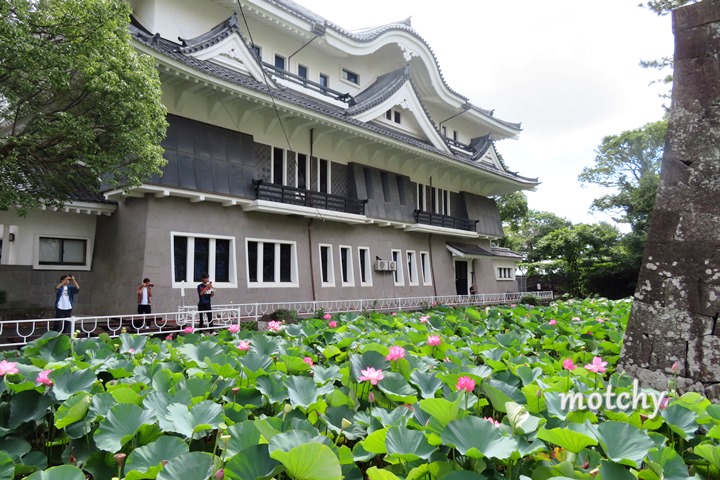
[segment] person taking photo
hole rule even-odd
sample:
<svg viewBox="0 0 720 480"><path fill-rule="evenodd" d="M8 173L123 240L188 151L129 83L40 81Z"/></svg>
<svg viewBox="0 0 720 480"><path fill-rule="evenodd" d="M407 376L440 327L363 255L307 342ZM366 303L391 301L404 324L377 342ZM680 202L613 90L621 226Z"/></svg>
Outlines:
<svg viewBox="0 0 720 480"><path fill-rule="evenodd" d="M60 282L56 287L55 310L55 318L60 319L71 318L72 312L75 297L78 293L80 288L73 274L68 274L60 276ZM71 333L71 322L66 320L57 320L53 325L52 330L64 333Z"/></svg>

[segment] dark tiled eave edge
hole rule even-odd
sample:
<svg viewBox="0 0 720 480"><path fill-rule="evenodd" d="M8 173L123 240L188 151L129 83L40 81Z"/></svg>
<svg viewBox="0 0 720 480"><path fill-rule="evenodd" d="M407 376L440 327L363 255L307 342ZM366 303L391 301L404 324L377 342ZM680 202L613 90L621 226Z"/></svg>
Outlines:
<svg viewBox="0 0 720 480"><path fill-rule="evenodd" d="M448 90L462 99L467 103L470 108L491 117L496 121L510 128L517 130L521 130L521 123L511 122L502 120L493 116L494 111L482 108L468 102L468 98L450 87L444 77L443 73L436 56L433 50L426 40L405 21L392 23L358 32L349 31L300 6L294 2L285 0L266 0L270 3L302 19L311 23L322 23L327 27L346 37L362 43L366 43L374 40L385 33L394 30L400 30L411 34L417 38L426 45L432 56L437 68L443 83Z"/></svg>
<svg viewBox="0 0 720 480"><path fill-rule="evenodd" d="M456 242L446 242L447 246L464 254L471 255L494 257L509 258L522 259L522 255L509 249L501 247L491 247L490 251L476 245Z"/></svg>
<svg viewBox="0 0 720 480"><path fill-rule="evenodd" d="M406 66L399 69L381 76L371 85L363 91L354 97L357 104L346 109L346 115L353 116L368 110L382 103L399 90L409 79L409 74Z"/></svg>
<svg viewBox="0 0 720 480"><path fill-rule="evenodd" d="M343 110L287 89L282 90L270 88L248 76L219 65L182 54L179 44L170 41L158 36L152 36L130 24L130 31L133 38L155 51L165 56L195 69L200 72L261 93L272 96L354 126L408 144L473 167L496 176L517 182L533 185L539 184L537 178L533 179L496 170L459 155L449 154L429 144L412 137L381 126L373 123L359 121L345 115Z"/></svg>

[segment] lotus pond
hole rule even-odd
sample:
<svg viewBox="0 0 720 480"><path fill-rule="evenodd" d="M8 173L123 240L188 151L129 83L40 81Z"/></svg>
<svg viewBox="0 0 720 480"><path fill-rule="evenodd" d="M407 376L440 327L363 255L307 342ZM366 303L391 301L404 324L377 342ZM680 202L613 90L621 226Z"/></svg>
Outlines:
<svg viewBox="0 0 720 480"><path fill-rule="evenodd" d="M668 371L670 396L653 416L656 406L573 408L563 405L562 395L571 391L587 396L595 392L633 393L633 379L615 370L631 303L627 301L590 300L557 302L547 307L518 306L462 309L438 306L424 312L346 314L273 325L264 333L233 327L213 335L186 333L174 339L127 335L76 340L51 332L18 352L5 352L0 367L0 479L107 480L112 478L194 480L217 479L376 480L586 479L655 479L718 478L720 467L720 407L692 392L680 396L672 390L672 373Z"/></svg>

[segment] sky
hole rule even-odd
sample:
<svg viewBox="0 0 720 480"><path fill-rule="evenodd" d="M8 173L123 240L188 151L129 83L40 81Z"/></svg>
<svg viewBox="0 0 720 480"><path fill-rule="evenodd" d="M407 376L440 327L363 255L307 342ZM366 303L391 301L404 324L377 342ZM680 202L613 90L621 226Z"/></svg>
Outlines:
<svg viewBox="0 0 720 480"><path fill-rule="evenodd" d="M364 0L361 5L335 0L295 0L300 4L346 29L356 29L384 24L412 17L412 26L429 44L435 53L446 81L451 88L468 97L471 103L495 111L495 116L507 121L522 122L523 130L518 140L506 139L495 144L510 169L528 177L539 177L541 183L536 192L527 192L530 209L549 211L577 223L611 221L610 214L589 212L592 200L606 192L598 187L581 185L576 178L584 167L593 166L596 150L604 137L640 127L663 118L665 100L659 97L669 87L649 84L665 74L654 70L641 68L638 62L673 55L673 40L670 17L657 15L638 6L638 0L445 0L441 2L426 0Z"/></svg>

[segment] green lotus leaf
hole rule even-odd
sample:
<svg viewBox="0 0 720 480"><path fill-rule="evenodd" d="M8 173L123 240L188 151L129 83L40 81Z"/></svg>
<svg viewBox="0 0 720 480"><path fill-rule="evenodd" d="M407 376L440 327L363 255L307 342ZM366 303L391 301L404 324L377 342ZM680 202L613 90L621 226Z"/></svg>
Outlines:
<svg viewBox="0 0 720 480"><path fill-rule="evenodd" d="M27 345L23 349L24 357L32 359L34 365L43 366L50 362L60 362L71 355L72 345L69 336L57 334L56 332L46 332L43 336Z"/></svg>
<svg viewBox="0 0 720 480"><path fill-rule="evenodd" d="M517 376L521 379L523 386L531 384L543 375L543 370L539 367L531 368L523 365L517 368L515 372Z"/></svg>
<svg viewBox="0 0 720 480"><path fill-rule="evenodd" d="M302 357L287 355L283 355L279 358L285 366L287 373L291 374L306 373L310 371L311 367L308 363L306 363Z"/></svg>
<svg viewBox="0 0 720 480"><path fill-rule="evenodd" d="M79 392L69 398L59 406L55 416L55 427L59 429L65 428L66 426L84 419L88 412L93 397L91 394L84 392Z"/></svg>
<svg viewBox="0 0 720 480"><path fill-rule="evenodd" d="M718 446L707 444L703 444L695 447L694 449L694 453L702 458L706 460L713 466L720 471L720 446Z"/></svg>
<svg viewBox="0 0 720 480"><path fill-rule="evenodd" d="M417 392L413 387L409 385L405 378L399 373L395 372L386 372L384 375L384 379L377 384L378 388L391 400L408 404L413 404L417 402Z"/></svg>
<svg viewBox="0 0 720 480"><path fill-rule="evenodd" d="M525 398L521 391L517 388L503 381L491 379L487 379L482 383L481 390L489 399L495 410L504 413L506 412L505 405L509 402L523 403Z"/></svg>
<svg viewBox="0 0 720 480"><path fill-rule="evenodd" d="M393 460L400 460L404 462L410 462L419 459L428 459L437 448L430 445L422 432L415 430L411 430L405 427L392 427L387 431L386 440L386 449L388 454L385 460L391 463L397 463Z"/></svg>
<svg viewBox="0 0 720 480"><path fill-rule="evenodd" d="M0 451L0 478L5 479L13 479L15 475L15 463L11 457L5 451Z"/></svg>
<svg viewBox="0 0 720 480"><path fill-rule="evenodd" d="M267 444L257 444L249 446L233 456L224 468L224 478L228 480L268 480L274 477L282 469L282 465L278 461L271 458L269 454Z"/></svg>
<svg viewBox="0 0 720 480"><path fill-rule="evenodd" d="M233 456L249 447L259 444L261 435L253 422L254 421L244 421L231 426L228 428L227 432L230 436L230 439L227 443L226 450L226 455L228 458Z"/></svg>
<svg viewBox="0 0 720 480"><path fill-rule="evenodd" d="M688 468L683 459L672 447L662 447L658 449L651 449L644 461L655 474L660 478L667 480L686 480L689 476Z"/></svg>
<svg viewBox="0 0 720 480"><path fill-rule="evenodd" d="M474 458L489 457L504 460L511 457L518 450L518 443L516 439L502 435L500 430L489 421L476 417L467 417L451 421L442 433L441 437L443 444L456 447L461 454Z"/></svg>
<svg viewBox="0 0 720 480"><path fill-rule="evenodd" d="M61 465L42 471L35 472L25 479L28 480L86 480L86 477L82 470L74 466L68 465ZM11 477L2 477L5 478L13 478Z"/></svg>
<svg viewBox="0 0 720 480"><path fill-rule="evenodd" d="M13 395L10 400L10 415L8 423L9 427L14 429L26 422L32 422L41 420L46 414L50 406L53 402L50 396L41 394L35 390L29 390Z"/></svg>
<svg viewBox="0 0 720 480"><path fill-rule="evenodd" d="M285 381L288 392L290 402L293 408L300 406L306 409L317 401L319 393L318 389L313 379L309 377L292 376L288 376Z"/></svg>
<svg viewBox="0 0 720 480"><path fill-rule="evenodd" d="M142 399L138 393L133 390L131 386L127 385L124 385L120 388L116 388L109 392L117 403L131 403L136 405L140 405L142 403Z"/></svg>
<svg viewBox="0 0 720 480"><path fill-rule="evenodd" d="M538 432L537 437L540 439L565 449L575 454L579 454L581 450L589 446L597 445L597 441L594 439L581 433L564 428L556 428L548 430L542 427Z"/></svg>
<svg viewBox="0 0 720 480"><path fill-rule="evenodd" d="M100 422L98 427L94 434L94 437L97 447L103 450L114 453L120 450L124 444L131 440L137 433L141 426L148 422L152 422L150 415L138 406L131 404L118 404L111 408L106 418Z"/></svg>
<svg viewBox="0 0 720 480"><path fill-rule="evenodd" d="M323 384L337 380L343 379L340 373L340 369L338 365L332 365L325 367L316 365L311 368L314 374L313 378L315 382L319 384Z"/></svg>
<svg viewBox="0 0 720 480"><path fill-rule="evenodd" d="M144 347L147 341L148 337L144 335L133 335L126 333L121 333L119 337L121 342L120 348L119 352L123 354L132 353L139 353Z"/></svg>
<svg viewBox="0 0 720 480"><path fill-rule="evenodd" d="M252 338L251 345L251 351L257 353L258 355L271 357L273 356L277 356L283 353L283 347L282 349L283 340L278 337L272 337L264 335L257 335Z"/></svg>
<svg viewBox="0 0 720 480"><path fill-rule="evenodd" d="M537 430L541 420L540 418L530 415L526 407L514 402L508 402L505 406L507 413L507 418L514 432L526 433L531 433Z"/></svg>
<svg viewBox="0 0 720 480"><path fill-rule="evenodd" d="M165 436L161 436L153 442L147 445L135 449L128 455L125 465L125 470L129 474L125 477L130 480L130 471L136 471L142 473L148 473L154 478L163 467L163 462L165 462L189 452L188 446L183 440L177 437Z"/></svg>
<svg viewBox="0 0 720 480"><path fill-rule="evenodd" d="M328 359L330 359L342 353L342 349L341 351L337 346L331 345L325 348L322 352L323 356Z"/></svg>
<svg viewBox="0 0 720 480"><path fill-rule="evenodd" d="M431 421L428 425L429 430L439 434L452 421L467 415L467 411L461 410L462 397L457 397L459 398L452 402L443 398L424 399L419 402L421 410L427 413L431 416Z"/></svg>
<svg viewBox="0 0 720 480"><path fill-rule="evenodd" d="M112 478L117 475L118 469L117 463L112 452L98 451L91 455L83 465L83 469L92 474L92 477L97 479L104 478Z"/></svg>
<svg viewBox="0 0 720 480"><path fill-rule="evenodd" d="M326 444L330 444L330 440L326 437L315 432L311 432L300 430L293 430L275 435L269 442L269 452L271 456L275 450L280 450L287 452L301 445L314 442Z"/></svg>
<svg viewBox="0 0 720 480"><path fill-rule="evenodd" d="M670 428L684 439L689 440L695 438L695 433L699 427L697 420L697 414L693 411L681 405L674 404L661 411L661 415Z"/></svg>
<svg viewBox="0 0 720 480"><path fill-rule="evenodd" d="M280 403L288 399L289 397L288 389L284 382L279 375L265 375L257 378L256 382L256 386L258 390L268 397L269 400L273 403Z"/></svg>
<svg viewBox="0 0 720 480"><path fill-rule="evenodd" d="M191 398L206 398L211 388L211 383L203 378L192 377L182 381L177 384L176 389L177 391L187 390L190 394Z"/></svg>
<svg viewBox="0 0 720 480"><path fill-rule="evenodd" d="M342 470L338 458L328 446L321 443L313 442L300 445L286 452L279 449L274 451L270 454L271 458L279 461L285 468L286 472L291 479L298 480L342 480Z"/></svg>
<svg viewBox="0 0 720 480"><path fill-rule="evenodd" d="M387 452L386 442L387 434L389 428L385 428L378 430L376 430L369 434L362 442L362 447L365 452L376 454L386 454Z"/></svg>
<svg viewBox="0 0 720 480"><path fill-rule="evenodd" d="M216 429L222 420L222 407L211 400L206 400L195 405L190 409L185 405L177 403L173 403L168 406L165 415L164 430L179 433L187 438L192 438L196 439L201 438L209 434L212 430Z"/></svg>
<svg viewBox="0 0 720 480"><path fill-rule="evenodd" d="M417 386L420 390L422 398L434 398L436 393L442 386L442 381L438 378L434 372L422 372L418 370L414 370L410 376L410 382Z"/></svg>
<svg viewBox="0 0 720 480"><path fill-rule="evenodd" d="M602 460L599 470L598 480L636 480L636 477L624 466L610 461Z"/></svg>
<svg viewBox="0 0 720 480"><path fill-rule="evenodd" d="M53 388L51 390L53 396L59 401L64 401L74 394L80 392L90 391L92 386L97 380L95 374L90 370L71 371L70 367L64 367L60 369L55 370L48 375L50 379L54 382Z"/></svg>
<svg viewBox="0 0 720 480"><path fill-rule="evenodd" d="M212 475L212 464L213 460L210 454L203 452L189 452L176 457L170 460L160 472L157 477L157 480L206 480Z"/></svg>
<svg viewBox="0 0 720 480"><path fill-rule="evenodd" d="M373 466L366 471L369 480L400 480L400 478L391 472L387 470L383 469L378 469L377 467Z"/></svg>
<svg viewBox="0 0 720 480"><path fill-rule="evenodd" d="M272 365L272 358L266 355L262 355L255 352L251 352L242 357L240 361L241 365L242 365L244 374L250 379L254 379L259 376L268 374L266 370Z"/></svg>
<svg viewBox="0 0 720 480"><path fill-rule="evenodd" d="M463 470L457 470L459 471L454 471L442 477L442 480L486 480L486 477L478 473L473 471Z"/></svg>
<svg viewBox="0 0 720 480"><path fill-rule="evenodd" d="M609 421L599 424L596 428L588 424L592 431L596 432L596 436L607 457L614 462L624 465L628 465L637 468L640 462L655 445L646 432L626 423Z"/></svg>

